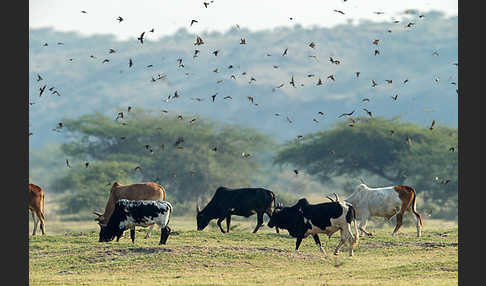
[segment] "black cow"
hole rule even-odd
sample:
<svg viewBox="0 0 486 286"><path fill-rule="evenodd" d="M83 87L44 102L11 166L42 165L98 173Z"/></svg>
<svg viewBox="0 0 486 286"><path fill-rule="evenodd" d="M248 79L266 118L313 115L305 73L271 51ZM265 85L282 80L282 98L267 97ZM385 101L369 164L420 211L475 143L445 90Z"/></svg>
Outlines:
<svg viewBox="0 0 486 286"><path fill-rule="evenodd" d="M126 229L130 229L131 242L134 243L135 237L135 226L141 226L145 227L156 224L161 228L161 236L160 243L165 245L171 230L168 225L170 216L172 212L173 208L169 202L160 200L150 201L136 201L123 199L116 202L114 211L106 225L100 224L99 242L108 242L113 240L116 235L117 243Z"/></svg>
<svg viewBox="0 0 486 286"><path fill-rule="evenodd" d="M298 201L293 207L277 207L272 214L268 226L271 227L277 227L287 229L290 235L297 238L296 245L296 250L298 250L303 238L312 235L321 252L325 252L319 240L318 233L326 233L329 237L339 229L341 232L341 240L333 254L337 255L339 250L347 240L350 245L350 256L353 256L353 249L359 239L359 235L356 227L355 218L355 211L351 204L337 200L332 202L316 204L311 204L304 198ZM356 237L351 232L351 222L354 222Z"/></svg>
<svg viewBox="0 0 486 286"><path fill-rule="evenodd" d="M231 215L235 215L248 217L256 213L257 215L257 225L253 231L254 234L263 224L263 214L266 213L270 218L272 211L272 203L274 206L275 200L275 196L272 191L262 188L251 188L231 189L224 187L219 187L210 201L201 212L198 205L197 208L197 229L202 230L207 226L212 219L218 218L217 223L222 233L225 233L220 223L226 218L227 232L229 232L231 219Z"/></svg>

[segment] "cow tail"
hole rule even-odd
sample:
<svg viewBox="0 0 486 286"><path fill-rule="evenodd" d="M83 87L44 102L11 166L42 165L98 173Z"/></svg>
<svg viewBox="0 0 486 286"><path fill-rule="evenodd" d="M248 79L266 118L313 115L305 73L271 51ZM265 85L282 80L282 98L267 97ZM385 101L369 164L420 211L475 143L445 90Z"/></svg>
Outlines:
<svg viewBox="0 0 486 286"><path fill-rule="evenodd" d="M422 217L421 216L416 210L416 192L413 188L412 191L412 197L413 195L411 207L412 211L418 219L421 227L423 227Z"/></svg>

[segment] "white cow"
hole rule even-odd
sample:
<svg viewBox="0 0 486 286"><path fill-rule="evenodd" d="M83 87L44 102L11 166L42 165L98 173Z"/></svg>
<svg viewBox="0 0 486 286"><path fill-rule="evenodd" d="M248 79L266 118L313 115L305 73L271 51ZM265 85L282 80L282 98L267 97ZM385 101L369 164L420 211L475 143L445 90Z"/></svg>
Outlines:
<svg viewBox="0 0 486 286"><path fill-rule="evenodd" d="M414 214L414 220L416 221L417 237L421 237L421 227L423 227L422 219L420 214L416 212L416 192L412 187L401 185L377 188L371 188L363 183L358 185L355 190L345 201L352 204L356 211L356 217L360 222L359 229L367 235L372 235L365 230L368 218L372 216L384 217L388 219L396 215L397 217L397 224L391 236L395 236L402 223L404 212L407 211Z"/></svg>

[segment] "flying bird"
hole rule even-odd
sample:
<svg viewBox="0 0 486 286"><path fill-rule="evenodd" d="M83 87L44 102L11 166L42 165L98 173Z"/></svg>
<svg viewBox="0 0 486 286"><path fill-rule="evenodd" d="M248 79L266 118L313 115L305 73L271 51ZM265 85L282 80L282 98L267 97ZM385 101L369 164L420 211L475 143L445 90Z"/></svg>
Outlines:
<svg viewBox="0 0 486 286"><path fill-rule="evenodd" d="M291 81L289 82L294 88L295 86L294 78L292 75Z"/></svg>
<svg viewBox="0 0 486 286"><path fill-rule="evenodd" d="M39 88L40 91L39 96L41 96L44 91L46 87L46 85L42 86L44 87Z"/></svg>
<svg viewBox="0 0 486 286"><path fill-rule="evenodd" d="M433 120L430 127L429 126L429 130L433 130L435 124L435 120Z"/></svg>
<svg viewBox="0 0 486 286"><path fill-rule="evenodd" d="M142 32L140 36L140 37L137 38L137 41L138 39L141 43L142 45L143 43L143 41L145 32Z"/></svg>
<svg viewBox="0 0 486 286"><path fill-rule="evenodd" d="M117 115L117 118L116 116L115 121L121 118L122 119L123 119L123 115L124 117L123 112L119 112Z"/></svg>
<svg viewBox="0 0 486 286"><path fill-rule="evenodd" d="M298 175L299 171L296 169L292 171L297 175Z"/></svg>
<svg viewBox="0 0 486 286"><path fill-rule="evenodd" d="M396 101L398 96L398 94L394 95L396 96L391 96L392 99Z"/></svg>
<svg viewBox="0 0 486 286"><path fill-rule="evenodd" d="M385 80L388 84L392 84L392 80Z"/></svg>
<svg viewBox="0 0 486 286"><path fill-rule="evenodd" d="M109 62L109 59L105 59L101 62L104 63Z"/></svg>
<svg viewBox="0 0 486 286"><path fill-rule="evenodd" d="M356 77L358 78L360 74L359 70L357 73L356 71Z"/></svg>
<svg viewBox="0 0 486 286"><path fill-rule="evenodd" d="M364 108L363 110L371 117L373 117L372 112L371 113L368 109Z"/></svg>
<svg viewBox="0 0 486 286"><path fill-rule="evenodd" d="M315 48L315 43L313 42L312 42L308 45L310 46L308 47Z"/></svg>
<svg viewBox="0 0 486 286"><path fill-rule="evenodd" d="M193 44L195 45L200 45L204 44L204 42L200 36L197 36L196 39L196 43Z"/></svg>
<svg viewBox="0 0 486 286"><path fill-rule="evenodd" d="M68 159L66 159L66 164L69 169L71 167L69 163Z"/></svg>
<svg viewBox="0 0 486 286"><path fill-rule="evenodd" d="M38 76L37 81L41 81L43 78L38 74L37 73L37 78Z"/></svg>
<svg viewBox="0 0 486 286"><path fill-rule="evenodd" d="M377 56L375 55L380 54L380 51L376 49L375 48L374 55Z"/></svg>
<svg viewBox="0 0 486 286"><path fill-rule="evenodd" d="M352 112L348 113L344 113L337 117L339 118L345 116L351 116L355 111L354 109Z"/></svg>
<svg viewBox="0 0 486 286"><path fill-rule="evenodd" d="M116 52L114 49L110 48L109 51L110 55L111 54Z"/></svg>
<svg viewBox="0 0 486 286"><path fill-rule="evenodd" d="M240 40L240 44L246 44L246 39L245 38L241 38Z"/></svg>
<svg viewBox="0 0 486 286"><path fill-rule="evenodd" d="M343 15L345 15L345 13L343 11L339 10L332 10L335 12L339 13Z"/></svg>
<svg viewBox="0 0 486 286"><path fill-rule="evenodd" d="M332 74L327 77L327 78L332 80L335 81L334 74Z"/></svg>
<svg viewBox="0 0 486 286"><path fill-rule="evenodd" d="M232 99L232 97L230 96L226 96L222 99Z"/></svg>
<svg viewBox="0 0 486 286"><path fill-rule="evenodd" d="M286 48L283 53L282 56L288 55L287 54L288 48Z"/></svg>
<svg viewBox="0 0 486 286"><path fill-rule="evenodd" d="M377 84L373 79L372 81L372 87L376 87L377 85Z"/></svg>
<svg viewBox="0 0 486 286"><path fill-rule="evenodd" d="M117 20L118 20L120 24L124 19L120 16L118 16Z"/></svg>
<svg viewBox="0 0 486 286"><path fill-rule="evenodd" d="M323 84L321 78L319 78L317 84L315 85L322 85Z"/></svg>
<svg viewBox="0 0 486 286"><path fill-rule="evenodd" d="M319 111L318 114L323 116L325 114L323 112Z"/></svg>
<svg viewBox="0 0 486 286"><path fill-rule="evenodd" d="M435 50L432 54L432 55L439 56L439 53L436 51Z"/></svg>
<svg viewBox="0 0 486 286"><path fill-rule="evenodd" d="M216 93L211 96L213 102L214 102L216 97L218 93Z"/></svg>
<svg viewBox="0 0 486 286"><path fill-rule="evenodd" d="M87 14L87 12L83 10L82 9L81 13Z"/></svg>
<svg viewBox="0 0 486 286"><path fill-rule="evenodd" d="M371 100L369 98L365 98L361 100L364 102L366 102L364 101L368 102Z"/></svg>
<svg viewBox="0 0 486 286"><path fill-rule="evenodd" d="M85 168L88 168L89 166L89 162L86 162L85 164Z"/></svg>
<svg viewBox="0 0 486 286"><path fill-rule="evenodd" d="M193 21L192 19L190 25L191 27L194 23L198 23L198 21L193 19Z"/></svg>
<svg viewBox="0 0 486 286"><path fill-rule="evenodd" d="M378 45L378 44L380 40L379 39L375 39L372 43L372 44L377 45Z"/></svg>
<svg viewBox="0 0 486 286"><path fill-rule="evenodd" d="M129 67L132 67L133 66L133 62L131 58L129 60Z"/></svg>

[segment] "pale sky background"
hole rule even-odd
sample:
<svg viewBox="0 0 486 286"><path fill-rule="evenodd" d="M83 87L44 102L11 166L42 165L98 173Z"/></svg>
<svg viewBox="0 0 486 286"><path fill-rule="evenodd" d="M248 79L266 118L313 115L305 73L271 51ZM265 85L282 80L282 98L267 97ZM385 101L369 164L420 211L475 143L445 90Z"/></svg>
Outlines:
<svg viewBox="0 0 486 286"><path fill-rule="evenodd" d="M36 28L51 27L60 31L76 31L83 35L104 34L114 34L118 39L123 40L135 38L139 36L141 32L155 28L155 33L145 34L154 40L163 36L171 35L179 29L185 27L191 32L198 33L216 31L224 32L238 24L243 28L247 28L253 31L284 26L290 27L297 23L305 27L317 26L322 27L330 27L352 20L355 24L361 19L376 21L385 21L397 18L407 9L415 9L421 12L427 12L433 10L441 11L448 16L458 16L458 0L409 0L405 1L395 0L302 0L298 1L276 0L215 0L205 9L203 2L211 2L211 0L89 0L78 1L58 0L30 0L29 5L29 28ZM191 27L189 25L192 19L199 21ZM115 19L120 16L125 20L120 23ZM340 14L332 10L342 10L346 15ZM381 16L372 12L385 12ZM87 11L84 15L81 10Z"/></svg>

